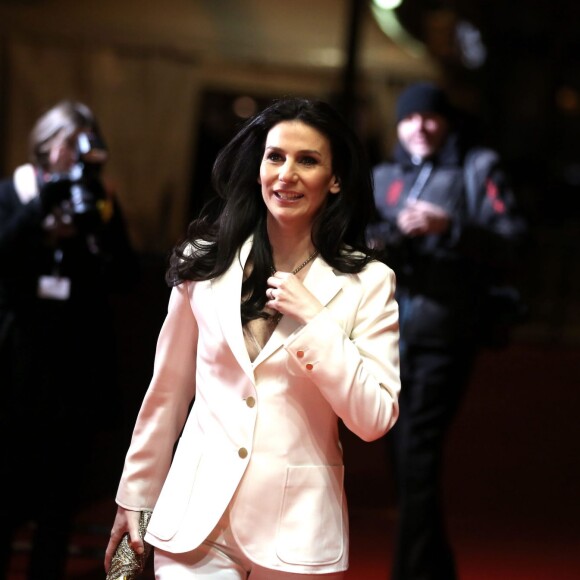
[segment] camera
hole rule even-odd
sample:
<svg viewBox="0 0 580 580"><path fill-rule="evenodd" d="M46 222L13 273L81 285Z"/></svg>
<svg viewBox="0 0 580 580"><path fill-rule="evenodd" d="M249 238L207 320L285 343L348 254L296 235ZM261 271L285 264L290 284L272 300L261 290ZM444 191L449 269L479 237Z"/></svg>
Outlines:
<svg viewBox="0 0 580 580"><path fill-rule="evenodd" d="M70 215L70 220L81 230L87 232L94 232L103 224L100 209L106 198L105 190L100 178L101 169L108 157L106 146L96 133L82 132L77 135L75 144L76 154L76 159L74 164L67 173L53 173L43 186L41 195L49 209L59 204L63 212Z"/></svg>

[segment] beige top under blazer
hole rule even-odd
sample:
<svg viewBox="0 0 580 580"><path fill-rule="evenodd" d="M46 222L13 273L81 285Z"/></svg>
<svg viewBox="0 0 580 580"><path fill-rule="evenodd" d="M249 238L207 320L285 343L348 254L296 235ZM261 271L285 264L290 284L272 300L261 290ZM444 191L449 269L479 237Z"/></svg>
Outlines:
<svg viewBox="0 0 580 580"><path fill-rule="evenodd" d="M253 241L249 238L226 273L210 281L184 283L172 290L167 315L158 339L153 377L137 420L117 496L117 504L131 510L155 508L145 538L151 545L176 553L193 550L207 537L229 505L232 531L246 556L263 567L297 572L328 573L348 568L348 522L343 486L343 457L338 435L338 419L366 442L382 437L397 420L400 385L398 351L398 309L394 297L394 273L382 263L373 261L359 274L344 274L333 270L320 256L314 260L303 283L325 307L311 322L302 325L285 315L256 359L250 362L240 321L240 300L243 269ZM180 440L172 460L175 440Z"/></svg>

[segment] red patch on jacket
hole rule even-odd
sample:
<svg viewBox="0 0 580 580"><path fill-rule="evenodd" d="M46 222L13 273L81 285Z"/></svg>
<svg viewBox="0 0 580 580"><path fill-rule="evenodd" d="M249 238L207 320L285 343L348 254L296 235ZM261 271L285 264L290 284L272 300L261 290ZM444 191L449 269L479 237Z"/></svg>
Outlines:
<svg viewBox="0 0 580 580"><path fill-rule="evenodd" d="M403 181L399 179L392 182L388 188L385 195L385 200L388 205L393 206L397 204L400 198L403 188Z"/></svg>
<svg viewBox="0 0 580 580"><path fill-rule="evenodd" d="M486 195L493 209L497 213L503 213L507 210L504 203L499 197L499 190L496 184L489 178L486 183Z"/></svg>

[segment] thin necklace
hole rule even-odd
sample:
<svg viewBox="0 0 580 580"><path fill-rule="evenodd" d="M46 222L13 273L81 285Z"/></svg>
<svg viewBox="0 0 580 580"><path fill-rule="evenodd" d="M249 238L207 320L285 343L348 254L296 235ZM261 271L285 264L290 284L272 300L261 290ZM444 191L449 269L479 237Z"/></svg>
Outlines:
<svg viewBox="0 0 580 580"><path fill-rule="evenodd" d="M292 271L292 275L296 274L312 261L318 255L319 251L315 250L307 259ZM272 268L272 273L276 273L276 269L274 265Z"/></svg>
<svg viewBox="0 0 580 580"><path fill-rule="evenodd" d="M292 275L295 275L313 260L314 260L319 253L316 249L308 258L292 271ZM271 319L274 327L276 327L280 321L283 316L281 312L277 312L271 316ZM272 274L276 274L276 270L275 266L272 266Z"/></svg>

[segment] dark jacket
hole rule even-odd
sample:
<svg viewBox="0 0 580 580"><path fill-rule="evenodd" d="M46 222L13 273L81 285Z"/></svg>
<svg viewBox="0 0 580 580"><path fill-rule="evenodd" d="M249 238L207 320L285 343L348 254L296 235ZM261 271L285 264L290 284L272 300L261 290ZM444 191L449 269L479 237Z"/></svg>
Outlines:
<svg viewBox="0 0 580 580"><path fill-rule="evenodd" d="M114 338L112 314L109 301L111 290L122 289L135 282L137 271L137 260L130 244L118 206L111 200L107 215L88 227L75 227L70 236L58 238L46 227L47 213L43 210L38 195L24 204L11 178L0 182L0 377L2 404L0 419L7 413L32 412L54 414L53 419L69 420L72 415L82 421L98 419L98 408L114 381ZM63 278L70 286L63 300L40 296L41 280Z"/></svg>
<svg viewBox="0 0 580 580"><path fill-rule="evenodd" d="M456 136L452 135L447 140L441 152L426 164L415 165L400 144L395 151L395 161L381 164L374 169L375 200L378 211L377 221L369 229L368 236L373 244L382 249L384 260L397 274L397 295L401 309L401 338L408 343L428 345L447 345L478 338L483 297L486 289L498 273L510 267L521 249L526 229L524 221L517 213L514 197L499 166L497 154L485 148L463 152ZM452 225L447 233L412 238L404 236L397 226L397 217L410 196L431 202L445 209L451 215ZM465 186L470 178L474 184L475 199L470 200ZM466 158L470 167L471 177L466 176Z"/></svg>

